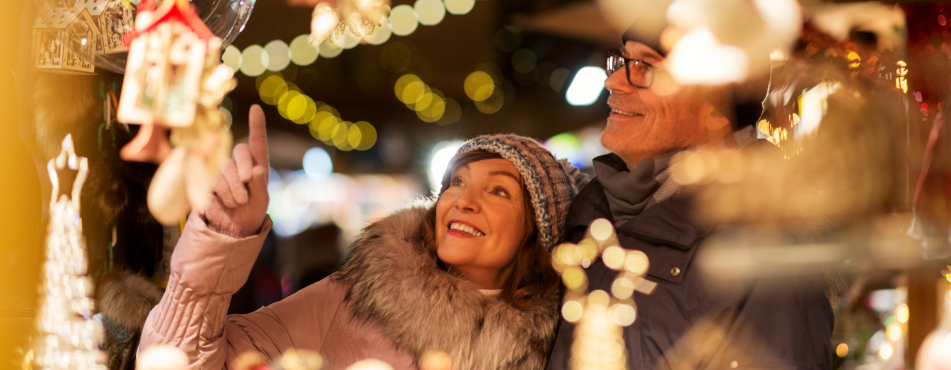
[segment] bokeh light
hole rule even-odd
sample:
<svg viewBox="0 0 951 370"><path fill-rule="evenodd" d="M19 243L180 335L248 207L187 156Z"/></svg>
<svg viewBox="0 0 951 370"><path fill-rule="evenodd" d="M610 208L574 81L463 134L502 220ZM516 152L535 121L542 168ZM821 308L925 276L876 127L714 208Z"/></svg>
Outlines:
<svg viewBox="0 0 951 370"><path fill-rule="evenodd" d="M291 61L295 64L301 66L308 66L314 63L318 59L319 53L318 47L311 44L308 40L309 35L303 34L295 38L291 43L289 47L290 51Z"/></svg>
<svg viewBox="0 0 951 370"><path fill-rule="evenodd" d="M335 41L334 44L343 49L350 49L354 47L359 44L362 39L362 36L357 36L351 31L349 27L346 27L343 37Z"/></svg>
<svg viewBox="0 0 951 370"><path fill-rule="evenodd" d="M499 29L500 30L496 33L495 42L500 51L510 53L518 49L522 41L520 33L517 29L509 26L506 26Z"/></svg>
<svg viewBox="0 0 951 370"><path fill-rule="evenodd" d="M350 129L352 122L344 121L337 124L334 128L331 134L331 140L335 146L339 149L343 151L349 151L353 149L349 144L348 139Z"/></svg>
<svg viewBox="0 0 951 370"><path fill-rule="evenodd" d="M461 120L462 116L462 110L460 104L454 99L446 97L445 100L445 110L443 116L437 122L437 124L442 125L446 125L450 124L455 123Z"/></svg>
<svg viewBox="0 0 951 370"><path fill-rule="evenodd" d="M881 358L886 360L890 358L893 354L894 349L892 345L889 343L884 343L879 349L878 353Z"/></svg>
<svg viewBox="0 0 951 370"><path fill-rule="evenodd" d="M475 4L475 0L445 0L445 7L448 12L455 15L463 15L469 13L473 9Z"/></svg>
<svg viewBox="0 0 951 370"><path fill-rule="evenodd" d="M238 48L233 45L228 45L222 54L222 63L232 68L236 71L240 70L241 66L242 53Z"/></svg>
<svg viewBox="0 0 951 370"><path fill-rule="evenodd" d="M841 358L843 358L848 355L849 351L849 346L845 343L840 343L836 348L836 355Z"/></svg>
<svg viewBox="0 0 951 370"><path fill-rule="evenodd" d="M621 326L629 326L635 321L636 317L636 311L632 305L626 304L617 304L613 307L612 314L615 323Z"/></svg>
<svg viewBox="0 0 951 370"><path fill-rule="evenodd" d="M575 300L570 300L563 305L562 310L562 315L566 320L566 321L574 323L581 319L584 309L581 303Z"/></svg>
<svg viewBox="0 0 951 370"><path fill-rule="evenodd" d="M496 88L489 97L483 100L474 102L477 108L480 112L487 114L492 114L500 110L504 103L504 96L501 89Z"/></svg>
<svg viewBox="0 0 951 370"><path fill-rule="evenodd" d="M612 295L621 300L629 298L632 296L635 290L634 284L632 280L624 276L621 276L615 280L612 284Z"/></svg>
<svg viewBox="0 0 951 370"><path fill-rule="evenodd" d="M377 140L377 133L375 127L368 122L364 121L359 121L351 129L360 132L360 138L355 145L351 140L351 144L356 150L363 151L368 150L374 146ZM350 135L354 135L351 132Z"/></svg>
<svg viewBox="0 0 951 370"><path fill-rule="evenodd" d="M264 49L267 53L269 62L267 65L267 69L273 71L282 71L290 64L291 58L291 53L287 44L280 40L274 40L265 45Z"/></svg>
<svg viewBox="0 0 951 370"><path fill-rule="evenodd" d="M544 147L550 151L557 158L562 158L566 159L578 168L584 168L585 157L582 152L581 140L573 133L569 132L565 132L553 136L544 142Z"/></svg>
<svg viewBox="0 0 951 370"><path fill-rule="evenodd" d="M428 26L434 26L441 22L445 18L446 9L442 0L417 0L414 7L419 23Z"/></svg>
<svg viewBox="0 0 951 370"><path fill-rule="evenodd" d="M588 66L579 70L568 89L566 96L568 103L574 106L585 106L593 104L599 97L604 89L604 83L607 77L605 70L601 68Z"/></svg>
<svg viewBox="0 0 951 370"><path fill-rule="evenodd" d="M258 89L261 100L265 103L271 105L276 105L280 97L287 92L288 88L287 84L279 73L270 75L263 79L261 83L259 84ZM261 75L262 77L266 75Z"/></svg>
<svg viewBox="0 0 951 370"><path fill-rule="evenodd" d="M319 147L314 147L307 150L303 158L303 170L308 177L315 179L323 178L333 172L333 164L330 156L327 151Z"/></svg>
<svg viewBox="0 0 951 370"><path fill-rule="evenodd" d="M367 43L374 45L380 45L386 43L390 38L392 34L392 30L388 18L384 17L381 21L381 26L377 27L373 33L369 35L365 35L363 38Z"/></svg>
<svg viewBox="0 0 951 370"><path fill-rule="evenodd" d="M334 43L330 42L329 38L322 43L321 43L318 49L320 57L327 58L334 58L342 53L343 48Z"/></svg>
<svg viewBox="0 0 951 370"><path fill-rule="evenodd" d="M888 338L892 341L896 342L901 339L902 335L902 330L901 325L897 323L893 323L888 327L886 332Z"/></svg>
<svg viewBox="0 0 951 370"><path fill-rule="evenodd" d="M430 166L428 176L430 188L437 191L441 188L441 184L443 175L447 169L449 163L458 149L464 143L461 141L443 141L435 145L431 152Z"/></svg>
<svg viewBox="0 0 951 370"><path fill-rule="evenodd" d="M900 323L905 323L908 321L909 317L909 310L907 306L908 305L900 305L896 310L895 315L897 319Z"/></svg>
<svg viewBox="0 0 951 370"><path fill-rule="evenodd" d="M532 72L535 68L537 64L537 58L534 52L528 49L519 49L513 53L511 60L513 68L516 72L524 74Z"/></svg>
<svg viewBox="0 0 951 370"><path fill-rule="evenodd" d="M250 45L242 52L241 59L241 72L248 76L255 77L260 75L265 72L270 62L269 57L264 48L258 45Z"/></svg>
<svg viewBox="0 0 951 370"><path fill-rule="evenodd" d="M224 108L225 107L219 107L219 112L222 116L222 118L224 122L225 129L226 129L230 128L233 122L233 117L230 111Z"/></svg>
<svg viewBox="0 0 951 370"><path fill-rule="evenodd" d="M308 95L300 94L291 99L288 103L287 108L287 118L293 122L299 124L305 124L311 121L316 114L316 106L314 101Z"/></svg>
<svg viewBox="0 0 951 370"><path fill-rule="evenodd" d="M404 43L397 41L385 44L380 51L380 64L383 69L391 73L398 73L406 70L411 65L412 59L412 52Z"/></svg>
<svg viewBox="0 0 951 370"><path fill-rule="evenodd" d="M278 103L277 105L279 114L286 119L291 120L291 118L288 113L292 101L299 101L294 99L303 94L291 88L292 84L288 84L288 91L283 94L277 99Z"/></svg>
<svg viewBox="0 0 951 370"><path fill-rule="evenodd" d="M431 93L427 94L431 97L431 102L424 108L417 110L417 116L422 120L426 122L436 122L442 118L445 113L446 107L444 98L435 93Z"/></svg>
<svg viewBox="0 0 951 370"><path fill-rule="evenodd" d="M478 70L468 75L464 83L464 90L469 98L477 102L486 100L492 95L496 88L493 78L487 73L481 70Z"/></svg>
<svg viewBox="0 0 951 370"><path fill-rule="evenodd" d="M407 36L416 30L419 22L414 8L406 4L402 4L392 8L389 19L393 34L400 36Z"/></svg>

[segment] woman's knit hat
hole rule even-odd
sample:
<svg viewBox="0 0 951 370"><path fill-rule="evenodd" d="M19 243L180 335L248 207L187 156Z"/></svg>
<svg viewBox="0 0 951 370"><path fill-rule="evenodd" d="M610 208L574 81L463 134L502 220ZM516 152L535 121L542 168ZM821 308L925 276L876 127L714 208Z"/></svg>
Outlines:
<svg viewBox="0 0 951 370"><path fill-rule="evenodd" d="M458 150L456 155L477 150L482 150L498 154L503 158L513 163L519 172L531 198L536 217L536 223L542 244L550 251L554 244L559 241L565 231L565 221L572 198L588 183L588 176L565 160L558 160L548 151L531 138L511 134L482 135L468 141Z"/></svg>

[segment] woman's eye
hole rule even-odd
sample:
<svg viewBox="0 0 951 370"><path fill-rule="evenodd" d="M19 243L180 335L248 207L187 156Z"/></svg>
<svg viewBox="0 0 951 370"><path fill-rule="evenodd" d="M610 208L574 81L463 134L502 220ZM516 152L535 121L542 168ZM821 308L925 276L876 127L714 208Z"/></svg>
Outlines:
<svg viewBox="0 0 951 370"><path fill-rule="evenodd" d="M497 188L493 189L493 194L501 196L508 197L508 193L505 189L500 187L495 187Z"/></svg>
<svg viewBox="0 0 951 370"><path fill-rule="evenodd" d="M450 186L462 186L463 184L461 177L455 177L450 180Z"/></svg>

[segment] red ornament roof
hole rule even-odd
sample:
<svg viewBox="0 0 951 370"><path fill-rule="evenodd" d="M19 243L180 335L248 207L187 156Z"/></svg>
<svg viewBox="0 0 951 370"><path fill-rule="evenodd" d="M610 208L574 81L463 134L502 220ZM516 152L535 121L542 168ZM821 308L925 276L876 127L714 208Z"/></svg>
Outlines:
<svg viewBox="0 0 951 370"><path fill-rule="evenodd" d="M140 31L135 31L134 35L128 39L129 42L143 33L149 32L159 25L166 22L175 21L182 23L194 32L202 40L206 42L215 37L198 15L194 7L186 0L164 0L161 5L156 10L155 0L143 0L138 9L138 13L149 12L153 13L152 19L147 27ZM136 21L140 20L137 14Z"/></svg>

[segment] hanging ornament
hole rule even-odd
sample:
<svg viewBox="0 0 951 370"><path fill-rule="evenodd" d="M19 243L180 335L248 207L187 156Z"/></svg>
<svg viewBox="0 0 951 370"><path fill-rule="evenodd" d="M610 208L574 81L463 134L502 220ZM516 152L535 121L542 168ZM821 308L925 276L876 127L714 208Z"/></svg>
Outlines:
<svg viewBox="0 0 951 370"><path fill-rule="evenodd" d="M101 36L100 41L97 45L97 54L108 54L119 53L128 51L123 40L130 36L133 29L133 21L135 9L135 4L130 0L85 0L83 4L94 20L95 20Z"/></svg>
<svg viewBox="0 0 951 370"><path fill-rule="evenodd" d="M149 209L159 222L168 225L177 223L191 208L201 212L207 207L218 171L228 156L232 141L226 122L218 108L224 97L236 86L233 69L220 63L221 40L213 35L199 18L187 0L165 0L158 9L145 1L140 5L133 36L129 44L129 56L118 113L119 122L140 125L138 135L119 152L123 159L160 164L151 184L147 200Z"/></svg>
<svg viewBox="0 0 951 370"><path fill-rule="evenodd" d="M40 287L41 303L36 323L37 333L30 348L26 353L23 364L27 369L84 370L104 370L105 353L99 350L103 335L103 329L97 321L93 320L94 302L90 296L93 286L88 270L87 259L80 215L80 194L89 169L87 158L76 156L70 134L63 141L60 155L49 161L47 167L52 186L52 200L50 204L50 219L46 245L46 255L43 267L43 280ZM60 195L58 172L67 168L76 172L70 195Z"/></svg>
<svg viewBox="0 0 951 370"><path fill-rule="evenodd" d="M325 1L317 4L312 15L311 30L309 41L316 46L329 37L330 42L336 42L344 37L345 32L348 28L355 36L360 37L371 35L377 27L382 26L382 21L390 12L389 0L338 0L336 10L331 8Z"/></svg>
<svg viewBox="0 0 951 370"><path fill-rule="evenodd" d="M77 74L92 74L95 68L94 62L100 37L100 32L97 24L83 3L78 2L68 8L53 7L41 10L34 23L33 43L34 47L34 67L41 70L52 72L61 72Z"/></svg>

